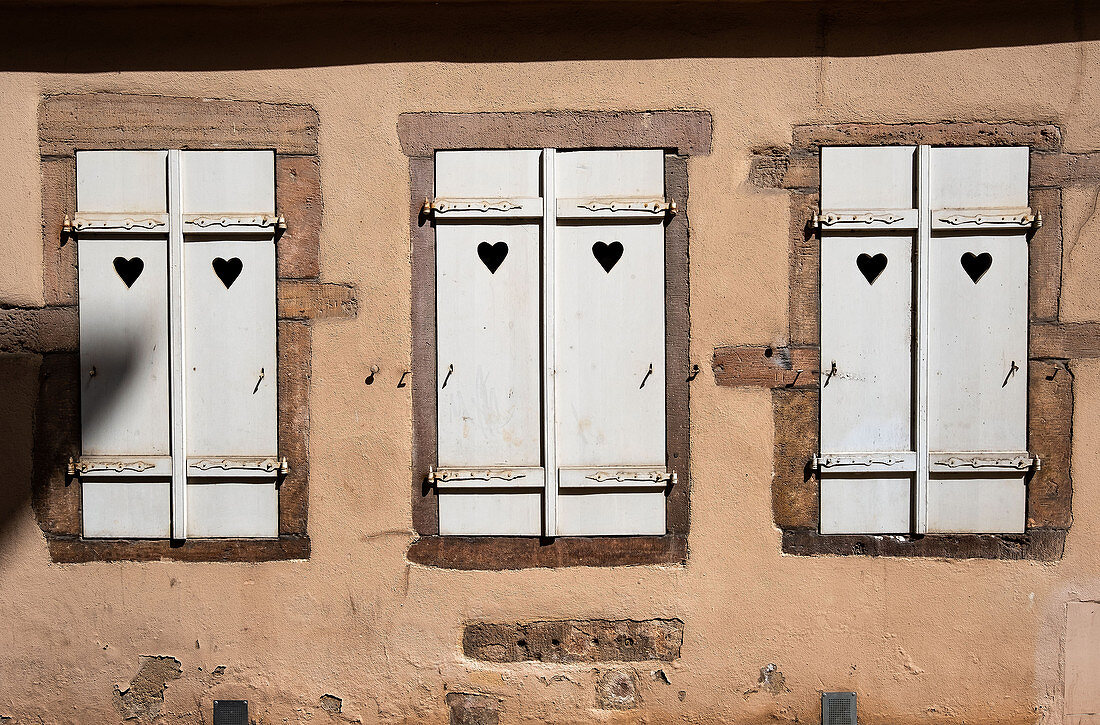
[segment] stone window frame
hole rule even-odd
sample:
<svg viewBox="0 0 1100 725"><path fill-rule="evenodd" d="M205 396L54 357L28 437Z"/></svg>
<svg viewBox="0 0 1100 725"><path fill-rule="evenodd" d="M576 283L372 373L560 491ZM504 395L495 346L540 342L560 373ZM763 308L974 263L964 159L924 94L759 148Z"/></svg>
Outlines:
<svg viewBox="0 0 1100 725"><path fill-rule="evenodd" d="M354 287L320 281L320 236L322 209L317 112L308 105L107 93L43 95L38 110L41 181L44 307L3 311L8 323L0 326L0 349L41 355L32 462L32 506L54 562L70 563L119 560L260 561L309 558L310 544L307 528L309 472L310 394L313 319L354 317L357 310ZM288 229L276 240L276 271L279 453L287 458L291 470L279 485L279 536L274 539L189 539L181 543L165 539L84 539L81 535L81 488L78 480L66 474L67 459L80 453L79 344L77 278L77 243L63 231L63 220L75 212L76 150L133 150L166 148L194 150L267 149L275 151L276 210L287 219Z"/></svg>
<svg viewBox="0 0 1100 725"><path fill-rule="evenodd" d="M771 345L729 345L715 348L712 365L717 385L771 388L774 425L772 505L774 523L782 532L782 550L785 554L1060 560L1072 519L1071 457L1073 406L1073 358L1100 356L1100 323L1062 323L1059 313L1062 273L1062 188L1079 180L1100 180L1100 153L1073 154L1064 152L1061 127L1051 123L940 122L890 124L853 123L794 126L791 147L754 149L749 182L761 188L786 190L789 195L789 324L787 340ZM1030 205L1043 214L1044 225L1029 238L1029 313L1028 449L1039 455L1043 466L1027 478L1027 520L1024 534L824 535L819 533L819 482L811 463L819 442L820 239L810 222L820 203L819 150L825 145L921 145L943 146L1030 146Z"/></svg>
<svg viewBox="0 0 1100 725"><path fill-rule="evenodd" d="M418 537L411 543L407 556L411 562L442 568L492 570L539 567L683 564L687 562L690 503L689 426L689 362L688 156L710 154L712 121L707 111L623 111L485 112L463 113L417 112L399 115L398 134L403 152L409 158L412 273L412 398L413 431L411 496L413 525ZM519 537L495 536L441 536L438 532L438 498L428 482L429 467L436 463L435 270L435 227L420 213L425 199L434 195L434 153L441 150L551 148L567 149L665 149L665 195L675 199L680 209L665 227L666 389L666 462L679 478L666 497L666 534L662 536Z"/></svg>

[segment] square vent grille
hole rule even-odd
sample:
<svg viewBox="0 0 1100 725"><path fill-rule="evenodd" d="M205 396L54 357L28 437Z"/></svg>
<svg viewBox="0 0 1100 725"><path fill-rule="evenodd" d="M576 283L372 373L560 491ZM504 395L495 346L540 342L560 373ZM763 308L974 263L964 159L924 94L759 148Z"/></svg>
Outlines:
<svg viewBox="0 0 1100 725"><path fill-rule="evenodd" d="M822 725L857 725L857 717L856 692L824 692L822 696Z"/></svg>
<svg viewBox="0 0 1100 725"><path fill-rule="evenodd" d="M248 700L215 700L213 703L213 725L249 725L248 714Z"/></svg>

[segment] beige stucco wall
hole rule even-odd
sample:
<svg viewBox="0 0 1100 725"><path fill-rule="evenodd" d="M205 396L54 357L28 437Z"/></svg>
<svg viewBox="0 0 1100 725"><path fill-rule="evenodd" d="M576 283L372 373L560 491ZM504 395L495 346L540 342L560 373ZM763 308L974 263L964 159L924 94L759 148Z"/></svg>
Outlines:
<svg viewBox="0 0 1100 725"><path fill-rule="evenodd" d="M68 17L54 39L45 14L16 19L15 45L0 52L0 304L42 303L37 106L41 93L111 91L308 103L319 111L323 193L322 279L359 285L358 318L315 323L308 561L255 564L134 563L52 564L29 505L31 413L37 383L34 357L0 359L0 713L20 722L105 723L120 720L112 692L128 687L143 655L173 655L184 671L166 690L162 722L208 722L211 698L248 698L258 723L446 721L445 688L502 695L502 722L815 722L821 690L857 690L861 722L1062 722L1062 644L1067 601L1100 599L1100 361L1076 362L1073 521L1062 562L784 557L771 515L772 415L768 391L719 388L705 371L692 386L692 512L689 565L682 567L573 568L478 573L409 565L410 388L395 385L410 363L408 169L397 139L397 115L406 111L698 108L714 114L713 153L691 158L691 358L705 369L714 345L783 342L786 328L788 216L787 194L747 184L751 148L789 143L792 124L852 121L1043 120L1061 124L1068 150L1100 149L1100 45L1095 17L1044 3L1042 42L1029 35L1023 8L984 39L981 23L958 29L910 16L869 28L821 19L815 5L781 23L671 16L669 26L630 20L631 5L620 6L622 19L588 31L568 11L525 11L523 26L433 27L431 10L412 8L391 35L363 9L309 9L328 18L301 28L295 10L270 11L255 31L243 16L208 42L202 12L191 9L183 43L168 40L181 16L168 11L107 14L113 30L98 39ZM594 665L490 665L464 659L459 645L464 621L577 617L643 618L676 616L686 622L682 658L664 669L669 685L641 665L641 710L596 711ZM1100 321L1095 274L1100 257L1098 188L1081 186L1066 192L1063 319ZM754 692L760 669L772 662L784 673L785 692ZM526 41L550 49L557 39L563 48L546 61L529 58ZM326 692L343 698L343 714L327 713L317 699ZM379 365L378 385L362 384L370 365ZM97 62L98 44L119 44Z"/></svg>

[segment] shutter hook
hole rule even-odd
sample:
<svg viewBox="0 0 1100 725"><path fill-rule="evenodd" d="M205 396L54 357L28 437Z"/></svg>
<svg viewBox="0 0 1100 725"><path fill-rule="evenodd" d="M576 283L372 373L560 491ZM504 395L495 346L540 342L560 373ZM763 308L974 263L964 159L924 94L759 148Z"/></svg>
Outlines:
<svg viewBox="0 0 1100 725"><path fill-rule="evenodd" d="M647 371L644 376L639 388L640 389L644 387L648 379L653 373L653 365L654 364L650 363Z"/></svg>
<svg viewBox="0 0 1100 725"><path fill-rule="evenodd" d="M830 370L828 371L826 379L822 387L826 387L831 379L837 372L837 365L835 360L832 361Z"/></svg>
<svg viewBox="0 0 1100 725"><path fill-rule="evenodd" d="M1009 380L1019 369L1019 368L1013 359L1010 368L1002 384L1002 388L1006 387Z"/></svg>
<svg viewBox="0 0 1100 725"><path fill-rule="evenodd" d="M441 388L445 388L453 371L453 364L449 364L447 373L442 384Z"/></svg>

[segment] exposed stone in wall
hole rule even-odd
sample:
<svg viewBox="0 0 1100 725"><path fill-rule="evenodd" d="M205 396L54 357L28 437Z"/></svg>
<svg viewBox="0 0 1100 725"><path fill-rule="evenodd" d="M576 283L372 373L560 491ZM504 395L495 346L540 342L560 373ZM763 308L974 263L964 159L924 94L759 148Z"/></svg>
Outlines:
<svg viewBox="0 0 1100 725"><path fill-rule="evenodd" d="M772 662L760 668L760 674L756 685L743 693L746 699L751 695L758 693L767 693L773 695L779 695L790 690L786 686L786 682L784 674L779 670L777 665Z"/></svg>
<svg viewBox="0 0 1100 725"><path fill-rule="evenodd" d="M449 693L446 697L447 704L450 709L450 725L499 725L500 702L497 698L471 693Z"/></svg>
<svg viewBox="0 0 1100 725"><path fill-rule="evenodd" d="M78 319L76 309L72 307L48 307L44 308L17 308L0 310L0 352L23 352L28 351L46 353L69 351L76 350L76 342L78 338Z"/></svg>
<svg viewBox="0 0 1100 725"><path fill-rule="evenodd" d="M342 699L336 696L329 694L325 694L320 697L320 706L326 711L332 713L340 713L342 710Z"/></svg>
<svg viewBox="0 0 1100 725"><path fill-rule="evenodd" d="M652 619L643 621L625 620L571 620L522 623L471 623L466 626L463 639L463 650L466 657L493 662L515 662L526 661L559 662L643 661L650 660L670 661L679 658L683 635L683 622L678 619Z"/></svg>
<svg viewBox="0 0 1100 725"><path fill-rule="evenodd" d="M596 685L596 706L601 709L610 710L624 710L636 708L641 705L641 698L638 688L638 680L636 671L615 669L600 672Z"/></svg>
<svg viewBox="0 0 1100 725"><path fill-rule="evenodd" d="M120 690L115 686L114 697L115 705L122 716L127 720L138 720L149 723L158 716L164 701L164 695L169 681L180 678L182 674L181 662L172 656L152 656L142 655L139 670L126 690Z"/></svg>

